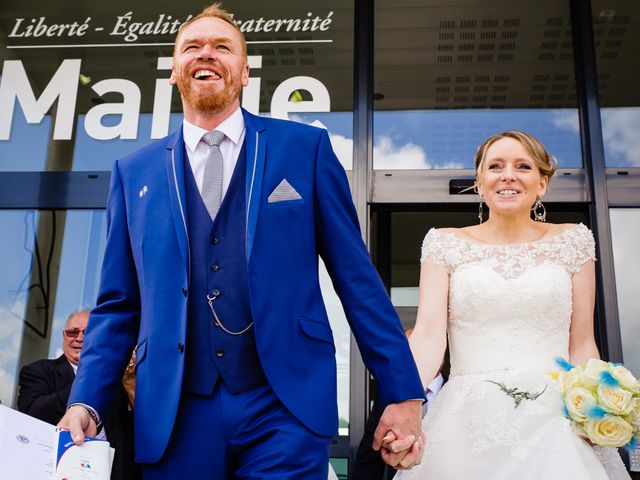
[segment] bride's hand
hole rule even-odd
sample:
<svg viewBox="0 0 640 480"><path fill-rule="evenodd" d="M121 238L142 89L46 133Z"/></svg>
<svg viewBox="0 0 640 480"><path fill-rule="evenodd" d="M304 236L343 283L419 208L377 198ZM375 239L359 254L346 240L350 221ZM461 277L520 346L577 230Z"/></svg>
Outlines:
<svg viewBox="0 0 640 480"><path fill-rule="evenodd" d="M420 464L424 450L425 441L423 435L420 435L417 441L412 445L410 450L407 454L399 463L393 467L397 470L409 470ZM386 438L392 441L391 438L395 439L395 435L390 431ZM389 450L383 446L381 452L383 460L385 459L385 451Z"/></svg>
<svg viewBox="0 0 640 480"><path fill-rule="evenodd" d="M385 462L393 467L410 468L420 462L424 443L420 441L421 433L421 402L417 400L409 400L394 404L390 404L384 411L374 435L373 449L381 451L382 458Z"/></svg>

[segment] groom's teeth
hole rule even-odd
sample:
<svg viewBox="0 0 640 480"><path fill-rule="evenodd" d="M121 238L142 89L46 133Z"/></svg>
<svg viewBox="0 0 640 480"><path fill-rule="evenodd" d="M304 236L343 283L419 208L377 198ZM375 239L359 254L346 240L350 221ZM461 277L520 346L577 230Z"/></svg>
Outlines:
<svg viewBox="0 0 640 480"><path fill-rule="evenodd" d="M211 77L215 75L216 74L212 71L208 70L200 70L195 73L194 77L197 79L204 77Z"/></svg>

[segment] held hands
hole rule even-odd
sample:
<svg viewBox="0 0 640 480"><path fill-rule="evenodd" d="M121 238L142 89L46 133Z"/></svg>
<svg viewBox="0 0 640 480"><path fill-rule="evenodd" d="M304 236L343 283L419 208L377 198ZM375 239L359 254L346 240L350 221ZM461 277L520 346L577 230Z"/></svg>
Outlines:
<svg viewBox="0 0 640 480"><path fill-rule="evenodd" d="M97 428L88 411L82 405L76 405L69 407L65 414L56 427L69 431L72 438L75 444L78 445L83 444L85 436L94 437L97 432Z"/></svg>
<svg viewBox="0 0 640 480"><path fill-rule="evenodd" d="M397 469L409 469L420 463L424 447L424 441L421 431L421 400L408 400L400 403L388 405L384 411L374 435L373 448L381 451L381 456L386 463Z"/></svg>

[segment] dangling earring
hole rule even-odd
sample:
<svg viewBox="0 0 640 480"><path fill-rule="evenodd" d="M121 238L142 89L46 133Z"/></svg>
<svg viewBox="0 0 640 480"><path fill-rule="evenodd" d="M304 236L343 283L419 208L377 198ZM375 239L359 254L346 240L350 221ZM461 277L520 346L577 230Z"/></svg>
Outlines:
<svg viewBox="0 0 640 480"><path fill-rule="evenodd" d="M478 212L479 224L482 224L483 222L483 205L484 199L483 195L480 195L480 198Z"/></svg>
<svg viewBox="0 0 640 480"><path fill-rule="evenodd" d="M540 222L545 222L546 220L546 209L542 202L541 201L541 197L538 196L534 205L532 209L534 220Z"/></svg>

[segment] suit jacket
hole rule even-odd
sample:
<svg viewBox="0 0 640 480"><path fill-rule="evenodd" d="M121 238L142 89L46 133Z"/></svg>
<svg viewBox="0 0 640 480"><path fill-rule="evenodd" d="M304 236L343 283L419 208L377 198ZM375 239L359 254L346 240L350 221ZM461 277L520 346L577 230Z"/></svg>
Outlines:
<svg viewBox="0 0 640 480"><path fill-rule="evenodd" d="M20 388L17 402L19 411L54 425L56 425L65 413L67 402L75 376L73 369L63 354L55 360L46 359L37 361L22 368L19 381ZM133 430L132 413L127 409L128 399L123 388L118 388L104 418L104 425L110 444L116 449L111 476L111 480L127 480L141 477L138 467L133 463Z"/></svg>
<svg viewBox="0 0 640 480"><path fill-rule="evenodd" d="M424 397L418 373L397 316L364 245L344 169L335 156L326 131L297 123L257 117L244 111L247 162L245 197L247 211L245 245L248 267L250 299L258 355L271 388L290 411L311 430L326 437L337 432L337 416L336 395L335 348L318 281L318 255L323 258L366 363L378 381L380 399L383 404ZM114 163L107 212L108 234L98 302L91 314L77 377L69 401L86 403L103 412L111 389L119 381L132 348L137 343L137 374L135 420L137 462L156 463L166 449L176 416L182 387L187 316L187 298L191 266L185 208L184 164L187 160L181 130ZM268 196L285 178L302 198L269 204Z"/></svg>
<svg viewBox="0 0 640 480"><path fill-rule="evenodd" d="M21 370L19 380L19 393L17 401L18 410L29 415L51 424L56 425L65 413L67 402L75 376L73 369L63 354L55 360L40 360L25 366Z"/></svg>

